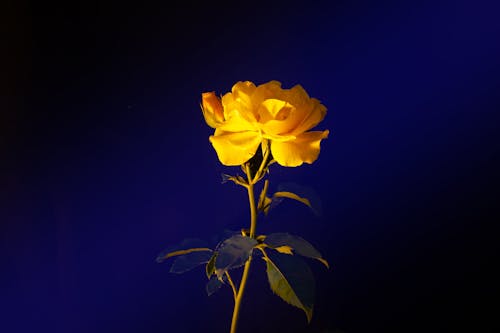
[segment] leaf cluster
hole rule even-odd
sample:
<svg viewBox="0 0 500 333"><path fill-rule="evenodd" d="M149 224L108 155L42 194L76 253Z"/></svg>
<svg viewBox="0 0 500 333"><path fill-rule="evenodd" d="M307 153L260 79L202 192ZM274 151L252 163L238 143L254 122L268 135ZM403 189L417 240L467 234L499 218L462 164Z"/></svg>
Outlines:
<svg viewBox="0 0 500 333"><path fill-rule="evenodd" d="M286 302L303 310L309 323L312 317L315 293L314 277L308 265L296 255L317 260L328 268L329 264L313 246L301 237L287 233L274 233L267 235L260 235L254 238L249 237L246 231L242 230L240 234L234 234L218 243L214 249L203 247L204 243L198 240L189 239L174 247L162 252L157 258L157 262L162 262L170 258L175 258L169 272L180 274L205 264L205 272L208 279L206 286L207 295L212 295L224 285L229 285L233 292L235 298L238 288L231 277L231 270L239 268L254 257L259 256L266 262L266 272L271 290Z"/></svg>

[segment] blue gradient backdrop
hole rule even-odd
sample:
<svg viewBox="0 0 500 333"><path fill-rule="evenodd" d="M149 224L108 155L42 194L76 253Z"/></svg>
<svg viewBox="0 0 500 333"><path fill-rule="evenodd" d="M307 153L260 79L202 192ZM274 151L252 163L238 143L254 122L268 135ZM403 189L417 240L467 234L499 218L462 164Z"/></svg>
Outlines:
<svg viewBox="0 0 500 333"><path fill-rule="evenodd" d="M328 272L315 262L310 262L318 284L317 306L312 323L307 326L305 316L270 293L260 262L254 266L242 310L240 332L493 332L499 309L488 305L498 287L495 275L498 211L500 51L498 9L493 1L364 1L168 4L71 2L49 6L44 3L12 6L12 15L6 15L11 39L7 39L11 63L5 66L9 84L2 113L1 226L1 332L121 332L228 332L233 302L229 288L207 298L202 268L179 276L168 273L170 264L155 264L155 255L166 247L188 237L207 237L217 232L247 226L249 213L245 193L238 187L220 182L220 173L237 173L237 169L221 167L208 140L211 130L204 122L199 107L201 91L227 92L237 80L251 80L258 84L275 79L288 88L298 83L330 109L321 127L332 131L316 163L296 169L272 168L271 187L282 181L292 181L314 188L321 198L324 212L320 218L298 204L286 201L259 224L260 232L290 231L314 243L333 266Z"/></svg>

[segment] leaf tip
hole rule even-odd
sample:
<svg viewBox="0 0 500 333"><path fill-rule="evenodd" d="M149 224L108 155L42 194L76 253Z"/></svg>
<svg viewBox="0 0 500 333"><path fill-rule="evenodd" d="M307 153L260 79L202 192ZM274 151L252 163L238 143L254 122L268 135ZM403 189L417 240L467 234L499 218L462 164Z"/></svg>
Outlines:
<svg viewBox="0 0 500 333"><path fill-rule="evenodd" d="M307 323L310 324L312 319L313 313L313 309L312 307L305 310L303 311L305 312L307 319Z"/></svg>
<svg viewBox="0 0 500 333"><path fill-rule="evenodd" d="M330 265L329 265L328 261L322 258L317 258L322 264L326 266L327 269L330 269Z"/></svg>

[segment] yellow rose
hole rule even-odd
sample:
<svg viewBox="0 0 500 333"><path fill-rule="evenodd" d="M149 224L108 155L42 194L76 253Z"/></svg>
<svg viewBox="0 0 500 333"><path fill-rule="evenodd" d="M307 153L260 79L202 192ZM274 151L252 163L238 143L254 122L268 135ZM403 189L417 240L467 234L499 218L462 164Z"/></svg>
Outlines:
<svg viewBox="0 0 500 333"><path fill-rule="evenodd" d="M222 164L229 166L241 165L254 156L261 143L269 141L272 155L279 165L291 167L300 166L303 162L311 164L318 158L321 140L328 136L329 131L308 131L324 119L327 108L314 98L310 98L304 89L299 84L289 89L281 89L281 82L273 81L257 86L250 81L236 83L232 88L231 92L227 93L220 99L212 92L202 94L202 108L205 119L208 125L215 129L215 133L209 138Z"/></svg>

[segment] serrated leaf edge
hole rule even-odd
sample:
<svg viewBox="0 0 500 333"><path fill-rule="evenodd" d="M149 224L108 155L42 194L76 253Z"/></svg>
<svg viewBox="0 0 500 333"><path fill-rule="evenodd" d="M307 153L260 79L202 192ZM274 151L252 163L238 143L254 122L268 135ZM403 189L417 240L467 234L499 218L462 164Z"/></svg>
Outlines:
<svg viewBox="0 0 500 333"><path fill-rule="evenodd" d="M292 292L293 295L297 302L300 306L292 303L284 298L278 292L271 283L271 281L269 281L270 286L271 290L278 296L287 303L291 305L299 308L303 310L307 318L307 322L310 323L312 316L313 312L313 308L308 308L302 303L289 283L285 276L272 260L269 257L265 256L261 258L266 261L266 272L268 276L268 281L269 279L269 268L271 267L277 271L282 278L282 279L288 286Z"/></svg>
<svg viewBox="0 0 500 333"><path fill-rule="evenodd" d="M219 246L217 247L218 255L219 257L220 252L224 251L225 247L228 244L227 241L233 238L238 237L243 237L251 240L255 243L252 248L248 251L248 255L246 259L241 263L239 265L231 266L234 264L230 264L228 267L217 268L217 259L215 259L214 270L214 271L218 278L222 281L222 279L225 273L231 269L235 269L240 267L244 265L252 255L254 249L257 244L258 246L257 240L249 237L242 234L243 235L234 235L227 239L221 242Z"/></svg>

